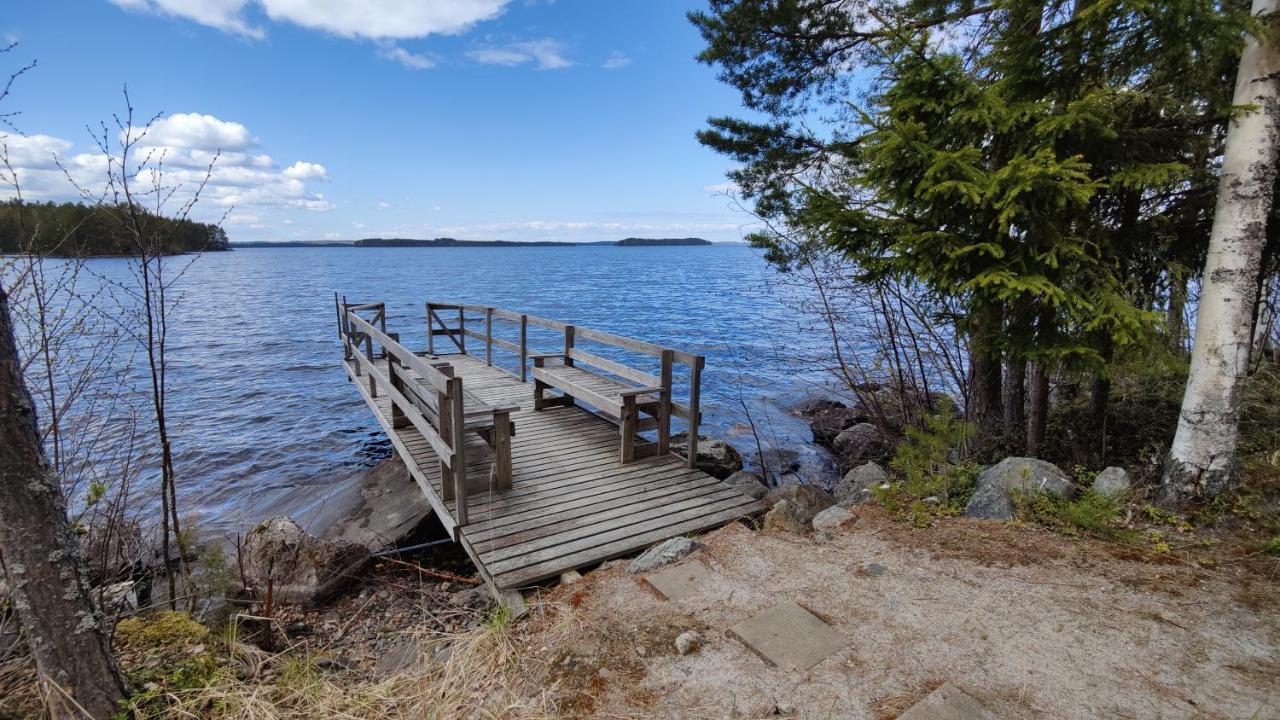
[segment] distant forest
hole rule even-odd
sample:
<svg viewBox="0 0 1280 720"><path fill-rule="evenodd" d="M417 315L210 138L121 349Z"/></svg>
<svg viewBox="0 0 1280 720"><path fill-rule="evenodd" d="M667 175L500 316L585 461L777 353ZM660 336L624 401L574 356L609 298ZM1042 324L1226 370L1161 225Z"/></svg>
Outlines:
<svg viewBox="0 0 1280 720"><path fill-rule="evenodd" d="M433 239L373 238L358 240L351 244L357 247L523 247L604 246L669 246L692 245L712 245L710 241L698 238L628 238L618 241L576 242L532 241L514 241L494 240L488 241L460 240L446 237Z"/></svg>
<svg viewBox="0 0 1280 720"><path fill-rule="evenodd" d="M0 255L26 252L35 235L30 250L38 254L60 256L117 256L138 254L136 245L116 212L76 203L20 203L16 201L0 202ZM165 252L173 254L191 252L223 251L231 249L226 233L219 225L159 217L143 211L152 237L165 237Z"/></svg>

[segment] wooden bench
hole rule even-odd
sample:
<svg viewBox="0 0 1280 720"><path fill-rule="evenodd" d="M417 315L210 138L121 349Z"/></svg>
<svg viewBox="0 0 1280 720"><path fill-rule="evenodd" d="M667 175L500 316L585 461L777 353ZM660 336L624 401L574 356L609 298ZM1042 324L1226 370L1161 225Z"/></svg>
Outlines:
<svg viewBox="0 0 1280 720"><path fill-rule="evenodd" d="M517 432L510 415L519 409L517 405L499 406L489 404L463 386L463 427L466 432L479 434L494 452L494 459L490 475L495 490L510 490L512 481L511 438ZM442 394L435 390L399 362L391 358L388 367L391 383L443 434L447 434L451 420L448 412L441 416L439 409L444 401ZM427 365L449 379L455 376L451 363L429 354L414 353L425 361ZM392 404L393 428L406 427L411 423L397 405Z"/></svg>
<svg viewBox="0 0 1280 720"><path fill-rule="evenodd" d="M556 406L572 406L577 401L581 401L618 420L620 433L620 462L625 464L640 458L669 452L672 389L671 350L663 351L663 377L657 377L570 346L565 353L532 353L534 386L534 411ZM636 443L637 433L650 430L657 430L657 441ZM585 369L581 365L586 365L624 379L619 379ZM564 394L547 398L546 392L552 388ZM552 359L560 359L559 364L547 364Z"/></svg>

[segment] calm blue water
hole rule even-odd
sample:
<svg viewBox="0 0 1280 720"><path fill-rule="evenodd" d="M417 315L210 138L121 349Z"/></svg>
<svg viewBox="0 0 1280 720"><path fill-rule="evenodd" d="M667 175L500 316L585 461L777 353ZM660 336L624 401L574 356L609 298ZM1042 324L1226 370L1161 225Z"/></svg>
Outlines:
<svg viewBox="0 0 1280 720"><path fill-rule="evenodd" d="M821 375L795 359L822 350L824 338L803 328L784 290L772 286L775 274L754 250L743 246L622 248L612 247L431 249L371 248L244 249L198 257L181 280L182 301L172 317L170 396L181 508L197 515L203 532L224 532L270 515L314 506L328 492L389 453L389 445L341 368L332 295L336 289L354 302L386 301L391 329L411 348L425 349L424 299L494 305L705 354L704 396L705 432L728 437L746 453L755 446L740 401L745 400L767 445L804 443L807 426L786 414L785 407L824 381ZM127 273L126 260L94 260L94 271L109 277ZM535 349L554 350L555 342L532 339ZM147 481L133 495L146 503Z"/></svg>

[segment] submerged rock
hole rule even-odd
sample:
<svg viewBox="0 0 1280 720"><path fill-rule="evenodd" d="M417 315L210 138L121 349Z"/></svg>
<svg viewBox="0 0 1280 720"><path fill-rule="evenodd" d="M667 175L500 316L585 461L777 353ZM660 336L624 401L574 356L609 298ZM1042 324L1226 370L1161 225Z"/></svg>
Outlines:
<svg viewBox="0 0 1280 720"><path fill-rule="evenodd" d="M726 441L699 435L697 449L696 467L704 472L722 480L743 469L743 461L740 453ZM671 451L688 458L688 434L683 432L671 437Z"/></svg>
<svg viewBox="0 0 1280 720"><path fill-rule="evenodd" d="M662 542L651 547L629 564L627 570L628 574L636 574L646 572L675 562L690 554L701 545L686 537L675 537Z"/></svg>
<svg viewBox="0 0 1280 720"><path fill-rule="evenodd" d="M844 403L837 400L815 396L811 396L801 400L790 407L790 412L795 415L806 418L810 418L823 411L847 407Z"/></svg>
<svg viewBox="0 0 1280 720"><path fill-rule="evenodd" d="M1096 476L1092 484L1092 489L1096 492L1103 495L1119 495L1129 491L1131 484L1128 474L1123 468L1112 466L1104 469Z"/></svg>
<svg viewBox="0 0 1280 720"><path fill-rule="evenodd" d="M1055 465L1035 458L1009 457L983 471L977 479L975 492L964 512L965 517L984 519L1005 520L1012 519L1014 507L1011 493L1047 493L1060 497L1072 497L1075 490L1067 475Z"/></svg>
<svg viewBox="0 0 1280 720"><path fill-rule="evenodd" d="M833 445L836 438L843 430L868 420L866 412L860 409L841 407L818 411L811 417L810 426L813 442L829 447Z"/></svg>
<svg viewBox="0 0 1280 720"><path fill-rule="evenodd" d="M312 536L291 519L284 516L276 516L262 522L246 534L241 553L245 578L258 598L263 598L269 587L276 602L305 603L320 601L332 595L353 580L355 575L370 558L369 549L356 543L330 541Z"/></svg>
<svg viewBox="0 0 1280 720"><path fill-rule="evenodd" d="M874 497L874 490L889 481L889 477L883 468L873 462L867 462L850 470L836 487L833 492L836 502L841 505L861 504L870 500Z"/></svg>
<svg viewBox="0 0 1280 720"><path fill-rule="evenodd" d="M768 492L768 488L761 476L753 472L743 470L734 473L724 480L726 484L737 489L755 499L762 499Z"/></svg>

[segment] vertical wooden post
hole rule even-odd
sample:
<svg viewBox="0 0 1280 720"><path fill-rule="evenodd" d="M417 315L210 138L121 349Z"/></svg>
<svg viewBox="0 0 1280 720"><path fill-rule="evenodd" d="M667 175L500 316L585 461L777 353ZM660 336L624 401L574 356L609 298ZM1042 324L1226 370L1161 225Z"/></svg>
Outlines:
<svg viewBox="0 0 1280 720"><path fill-rule="evenodd" d="M701 355L691 364L689 413L688 428L688 454L687 465L691 468L696 467L699 421L700 423L700 379L705 360Z"/></svg>
<svg viewBox="0 0 1280 720"><path fill-rule="evenodd" d="M526 314L522 314L520 318L520 376L522 383L527 381L527 367L528 356L527 333L528 318Z"/></svg>
<svg viewBox="0 0 1280 720"><path fill-rule="evenodd" d="M451 442L452 434L452 415L447 385L445 390L436 390L436 403L437 429L441 438L447 442ZM449 459L441 458L439 464L441 480L442 499L447 502L455 499L452 465L454 459L451 455ZM447 378L452 378L454 373L452 366L441 364L437 364L432 366Z"/></svg>
<svg viewBox="0 0 1280 720"><path fill-rule="evenodd" d="M632 395L624 396L619 426L620 436L620 464L630 463L634 458L635 452L636 416L637 412L636 405L636 397Z"/></svg>
<svg viewBox="0 0 1280 720"><path fill-rule="evenodd" d="M425 306L426 310L427 336L427 351L428 355L434 355L434 336L433 305L428 301Z"/></svg>
<svg viewBox="0 0 1280 720"><path fill-rule="evenodd" d="M401 396L405 396L406 389L398 360L388 353L388 371L390 386L398 392ZM391 414L392 426L397 429L406 427L410 424L403 408L392 394Z"/></svg>
<svg viewBox="0 0 1280 720"><path fill-rule="evenodd" d="M493 307L485 307L486 313L485 317L486 327L486 364L492 367L492 339Z"/></svg>
<svg viewBox="0 0 1280 720"><path fill-rule="evenodd" d="M460 528L468 523L466 479L466 454L463 385L462 378L453 377L448 380L448 392L450 403L448 410L452 416L450 441L453 454L453 481L455 489L455 519Z"/></svg>
<svg viewBox="0 0 1280 720"><path fill-rule="evenodd" d="M660 384L661 388L657 435L658 453L663 456L669 452L672 402L673 396L672 378L674 351L670 349L664 349L661 354Z"/></svg>
<svg viewBox="0 0 1280 720"><path fill-rule="evenodd" d="M571 350L575 347L575 340L576 328L572 325L565 325L564 353L563 364L570 367L574 366L574 362L570 355Z"/></svg>
<svg viewBox="0 0 1280 720"><path fill-rule="evenodd" d="M510 415L508 411L494 412L493 451L493 464L492 473L495 490L504 491L511 489L512 485L511 431Z"/></svg>
<svg viewBox="0 0 1280 720"><path fill-rule="evenodd" d="M461 305L458 306L458 328L457 328L459 347L461 354L467 354L466 347L465 320L465 307Z"/></svg>
<svg viewBox="0 0 1280 720"><path fill-rule="evenodd" d="M338 335L341 338L343 334L343 325L341 309L339 303L338 294L335 290L334 295L334 305L335 309Z"/></svg>
<svg viewBox="0 0 1280 720"><path fill-rule="evenodd" d="M374 360L372 334L365 333L365 355L372 368ZM377 397L377 388L374 374L370 371L369 378L369 387L371 397Z"/></svg>

